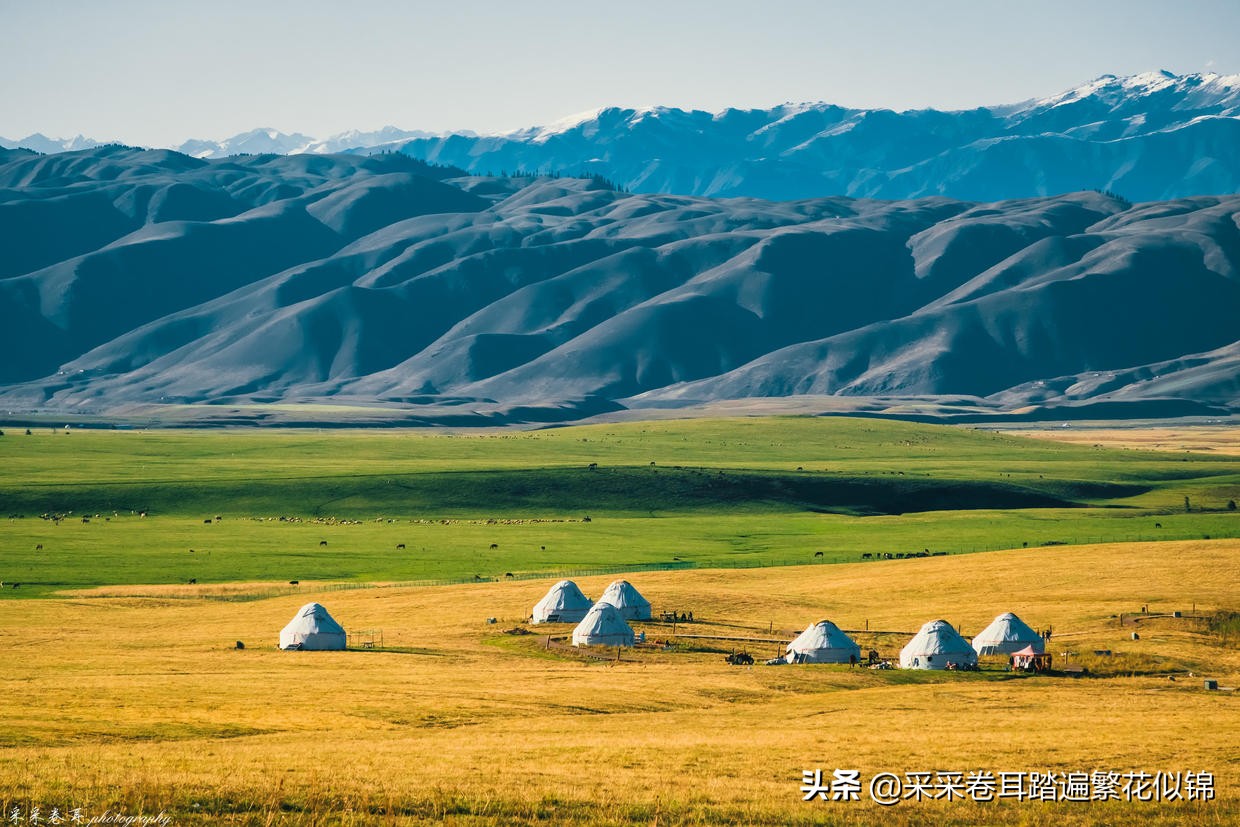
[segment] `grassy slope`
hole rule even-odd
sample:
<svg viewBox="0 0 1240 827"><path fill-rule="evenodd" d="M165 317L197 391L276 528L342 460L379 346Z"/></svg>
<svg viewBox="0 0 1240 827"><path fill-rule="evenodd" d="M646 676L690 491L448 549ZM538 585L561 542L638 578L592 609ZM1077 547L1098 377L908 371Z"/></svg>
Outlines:
<svg viewBox="0 0 1240 827"><path fill-rule="evenodd" d="M1240 684L1240 649L1223 647L1191 621L1146 619L1138 643L1112 616L1148 604L1153 612L1234 606L1240 575L1237 543L1219 541L1061 548L871 564L651 573L631 577L658 608L692 608L702 622L693 630L737 635L788 636L824 615L846 628L909 629L945 616L972 634L1001 610L1014 610L1034 626L1055 626L1054 652L1114 649L1116 657L1091 661L1098 677L1079 679L857 671L832 666L735 669L710 653L634 654L620 665L541 657L541 637L509 638L498 632L519 622L550 581L306 594L242 604L123 597L0 603L0 648L9 653L0 690L0 804L83 806L88 814L166 810L181 824L296 824L446 823L459 824L808 824L839 819L858 824L1228 824L1240 817L1234 745L1240 737L1234 694L1204 692L1186 670ZM1212 770L1219 800L1209 805L1123 803L1074 805L930 803L882 810L867 803L804 805L797 790L802 768L880 771ZM322 599L347 628L381 627L393 652L281 653L274 650L275 634L305 599ZM596 595L610 577L581 578L586 593ZM903 640L891 635L877 644L893 653Z"/></svg>
<svg viewBox="0 0 1240 827"><path fill-rule="evenodd" d="M1240 458L1109 450L1037 441L972 430L860 419L782 418L680 421L465 436L383 431L98 432L9 432L0 442L0 515L26 515L0 523L1 580L25 584L4 597L44 594L56 588L114 584L275 580L416 580L682 561L699 565L755 565L816 560L854 560L862 552L937 550L956 552L1066 542L1237 535L1237 513L1225 511L1227 500L1240 498ZM58 524L34 517L43 512L74 513ZM83 525L80 514L103 515Z"/></svg>

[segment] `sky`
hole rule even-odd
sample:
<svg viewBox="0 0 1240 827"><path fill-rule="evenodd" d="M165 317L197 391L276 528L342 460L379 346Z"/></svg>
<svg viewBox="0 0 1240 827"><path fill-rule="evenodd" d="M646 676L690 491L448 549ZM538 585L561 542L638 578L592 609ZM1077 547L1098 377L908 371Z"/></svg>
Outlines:
<svg viewBox="0 0 1240 827"><path fill-rule="evenodd" d="M204 0L196 3L141 0L0 0L0 136L16 139L34 132L165 147L192 138L219 139L260 126L321 138L348 129L372 130L388 124L411 130L496 132L546 123L599 106L673 106L711 110L819 100L856 107L961 109L1049 96L1107 73L1122 75L1151 71L1240 73L1240 0L1100 0L851 2L782 0L623 0L498 0L325 2L321 0Z"/></svg>

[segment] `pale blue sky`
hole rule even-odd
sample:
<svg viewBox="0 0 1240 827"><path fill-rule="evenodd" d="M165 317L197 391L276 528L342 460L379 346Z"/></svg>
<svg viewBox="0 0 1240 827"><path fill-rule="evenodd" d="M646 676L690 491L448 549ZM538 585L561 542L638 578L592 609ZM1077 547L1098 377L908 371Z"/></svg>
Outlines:
<svg viewBox="0 0 1240 827"><path fill-rule="evenodd" d="M259 125L321 137L350 128L373 129L389 123L406 129L495 131L544 123L597 106L765 107L786 101L824 100L854 106L963 108L1051 95L1104 73L1127 74L1162 69L1240 74L1240 0L1139 0L878 2L677 0L528 0L336 3L306 0L196 2L0 0L0 135L17 139L37 130L54 137L77 134L154 145L176 144L189 137L222 138Z"/></svg>

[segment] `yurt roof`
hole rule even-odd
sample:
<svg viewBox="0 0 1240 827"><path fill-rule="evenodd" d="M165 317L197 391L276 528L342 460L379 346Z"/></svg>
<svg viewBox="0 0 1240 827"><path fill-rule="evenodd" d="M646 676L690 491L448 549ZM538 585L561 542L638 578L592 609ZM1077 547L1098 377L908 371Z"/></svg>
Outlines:
<svg viewBox="0 0 1240 827"><path fill-rule="evenodd" d="M588 638L597 637L623 637L631 641L634 635L633 631L617 608L609 603L600 602L593 605L574 630L573 635L574 642L580 637Z"/></svg>
<svg viewBox="0 0 1240 827"><path fill-rule="evenodd" d="M618 608L638 606L649 607L650 603L633 585L626 580L622 579L613 582L608 586L599 599L600 603L608 603Z"/></svg>
<svg viewBox="0 0 1240 827"><path fill-rule="evenodd" d="M835 649L859 649L859 645L830 620L821 620L811 624L795 639L786 648L790 650Z"/></svg>

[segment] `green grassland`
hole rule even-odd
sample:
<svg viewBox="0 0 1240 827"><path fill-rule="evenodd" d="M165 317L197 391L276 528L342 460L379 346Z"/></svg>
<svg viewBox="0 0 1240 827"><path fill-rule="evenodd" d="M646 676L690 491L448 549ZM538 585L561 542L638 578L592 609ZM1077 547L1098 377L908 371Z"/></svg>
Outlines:
<svg viewBox="0 0 1240 827"><path fill-rule="evenodd" d="M1240 536L1240 514L1227 506L1240 497L1240 457L1075 446L970 429L853 418L788 417L662 422L462 435L419 431L334 430L138 431L8 429L0 441L0 549L0 580L23 586L0 590L4 598L42 595L54 590L118 584L310 580L406 582L500 577L540 572L667 565L732 567L857 560L861 553L943 551L954 553L1050 544Z"/></svg>

